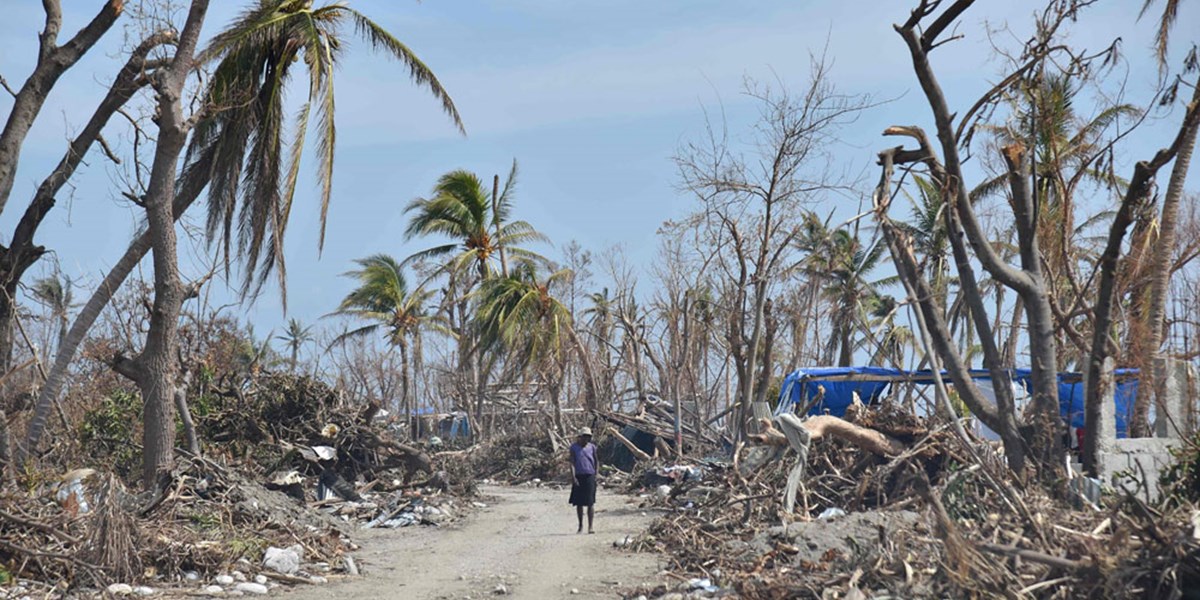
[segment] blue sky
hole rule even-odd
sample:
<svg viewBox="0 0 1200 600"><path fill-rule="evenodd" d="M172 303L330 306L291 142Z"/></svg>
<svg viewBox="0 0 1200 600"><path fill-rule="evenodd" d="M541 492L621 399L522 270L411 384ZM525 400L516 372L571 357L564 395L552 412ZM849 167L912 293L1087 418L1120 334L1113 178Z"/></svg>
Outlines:
<svg viewBox="0 0 1200 600"><path fill-rule="evenodd" d="M435 70L461 111L469 136L459 136L428 95L412 86L399 65L372 55L364 44L353 43L337 76L338 155L325 252L318 257L315 182L299 196L288 235L289 315L311 322L333 309L350 285L338 275L351 267L351 260L381 251L402 257L432 242L403 240L403 205L430 189L439 174L462 167L486 176L505 173L514 157L522 164L516 216L528 220L559 244L573 239L596 253L621 244L635 265L647 265L656 253L655 231L663 221L691 210L693 201L679 191L672 156L679 144L703 131L703 107L723 107L732 125L747 123L755 108L740 93L744 76L803 86L810 53L827 44L840 91L896 100L869 112L845 131L837 156L846 171L874 179L873 158L879 149L895 143L878 136L887 124L929 124L928 115L902 43L890 26L906 17L909 3L687 0L579 2L531 0L468 2L352 1L408 44ZM63 270L89 291L120 255L140 215L114 192L112 167L94 152L41 230L38 241L55 251ZM83 124L118 68L123 40L119 24L100 48L69 72L55 89L27 143L10 203L0 220L0 236L7 236L32 192L62 154L67 136ZM994 81L1000 68L982 31L983 20L1025 33L1035 2L979 2L959 28L968 37L935 53L935 64L953 106L963 109ZM1131 102L1146 102L1158 75L1149 59L1150 22L1135 22L1137 2L1111 2L1088 12L1071 36L1094 50L1123 35ZM36 2L7 8L0 26L0 73L15 87L26 78L34 60L42 16ZM1178 110L1138 132L1121 161L1148 157L1179 118ZM263 332L284 322L274 286L244 315ZM97 2L66 0L64 38L90 18ZM216 0L205 28L209 35L228 22L245 2ZM1200 7L1185 4L1175 31L1180 38L1200 29ZM185 262L192 276L208 261L203 244L186 245ZM821 210L853 211L855 201L832 197ZM111 143L128 151L115 126L107 132ZM236 295L220 283L214 303ZM998 32L995 39L1012 47L1013 34ZM6 114L12 101L0 96L0 114Z"/></svg>

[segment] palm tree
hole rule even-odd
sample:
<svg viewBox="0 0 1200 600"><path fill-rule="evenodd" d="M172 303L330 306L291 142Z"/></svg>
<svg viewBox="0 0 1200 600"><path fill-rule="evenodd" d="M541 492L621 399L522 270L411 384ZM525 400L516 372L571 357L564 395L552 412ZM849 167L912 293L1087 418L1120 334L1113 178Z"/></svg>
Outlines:
<svg viewBox="0 0 1200 600"><path fill-rule="evenodd" d="M199 124L188 153L194 164L203 159L206 149L213 149L207 230L210 240L221 237L227 261L231 254L231 239L236 224L238 255L245 263L244 293L263 282L273 268L278 267L281 286L286 275L281 245L292 204L313 109L316 113L317 178L321 188L319 247L323 247L332 183L336 130L333 118L335 103L333 74L344 43L340 33L344 26L352 23L356 33L378 51L383 52L405 64L414 83L429 89L461 131L462 123L454 104L432 72L409 48L365 15L340 2L314 8L312 0L260 0L257 7L248 11L214 38L200 56L202 63L218 63L205 98L207 105L218 107L217 117ZM295 116L292 141L284 140L284 89L293 65L302 61L308 73L308 97Z"/></svg>
<svg viewBox="0 0 1200 600"><path fill-rule="evenodd" d="M418 198L409 203L404 212L413 214L405 233L408 239L419 236L439 235L450 238L451 242L416 253L409 259L447 257L446 270L459 274L473 268L481 280L495 273L495 264L505 253L507 259L545 261L542 257L518 246L531 241L546 241L545 237L525 221L509 221L517 173L517 164L515 160L502 192L488 191L479 177L465 170L452 171L440 177L429 198Z"/></svg>
<svg viewBox="0 0 1200 600"><path fill-rule="evenodd" d="M1121 186L1124 182L1097 166L1103 158L1107 132L1122 118L1136 117L1140 110L1130 104L1118 104L1107 107L1091 119L1082 118L1075 110L1074 101L1082 85L1067 74L1051 74L1038 78L1036 83L1013 99L1014 125L991 129L1002 145L1020 141L1034 148L1036 191L1039 203L1038 236L1049 273L1056 287L1062 286L1075 258L1075 195L1081 184L1090 183L1106 187ZM1007 188L1006 174L1001 174L983 183L971 192L972 202L1002 192Z"/></svg>
<svg viewBox="0 0 1200 600"><path fill-rule="evenodd" d="M501 192L497 176L489 193L479 176L461 169L446 173L439 178L430 197L414 199L404 210L412 215L405 233L408 239L433 235L449 238L449 242L414 254L405 260L436 259L446 261L437 272L448 276L445 306L454 332L459 340L459 371L470 375L475 392L475 419L481 417L490 368L480 353L471 360L471 349L478 345L472 338L469 298L478 283L496 274L498 261L501 276L508 276L507 260L546 262L544 258L519 246L529 241L545 241L545 237L524 221L509 221L517 178L517 164L515 160Z"/></svg>
<svg viewBox="0 0 1200 600"><path fill-rule="evenodd" d="M933 289L944 303L951 279L949 272L949 242L945 216L946 205L940 189L926 177L914 174L913 178L917 186L919 198L912 200L914 205L911 223L896 223L912 237L917 255L922 256L927 268L927 277Z"/></svg>
<svg viewBox="0 0 1200 600"><path fill-rule="evenodd" d="M1159 233L1150 268L1151 277L1145 311L1140 328L1145 338L1142 347L1153 358L1160 357L1162 342L1162 325L1164 321L1171 277L1175 270L1170 267L1174 258L1180 207L1192 156L1200 127L1200 122L1192 118L1180 133L1178 147L1159 218ZM1134 436L1149 435L1148 415L1151 391L1157 388L1156 374L1152 364L1145 364L1141 373L1144 373L1135 403L1130 432ZM1165 65L1170 32L1177 18L1180 0L1165 0L1156 38L1156 53L1161 68ZM1200 105L1200 80L1193 84L1192 106ZM1155 0L1145 0L1140 16L1144 15Z"/></svg>
<svg viewBox="0 0 1200 600"><path fill-rule="evenodd" d="M512 368L520 372L534 366L547 370L559 361L568 340L574 340L571 314L565 305L553 295L552 288L568 281L574 274L567 268L550 273L545 279L539 279L534 262L523 260L507 275L496 276L484 280L477 293L478 307L474 322L479 352L503 353ZM551 384L551 399L554 410L555 424L561 434L564 430L561 414L561 403L558 392L559 384ZM575 346L582 353L576 339ZM556 380L562 380L560 371Z"/></svg>
<svg viewBox="0 0 1200 600"><path fill-rule="evenodd" d="M301 347L314 339L312 332L313 326L304 326L297 318L291 318L283 334L276 336L275 339L285 342L286 347L290 349L289 370L294 372L296 368Z"/></svg>
<svg viewBox="0 0 1200 600"><path fill-rule="evenodd" d="M588 297L592 305L588 308L584 309L583 314L590 318L590 326L597 343L598 354L603 371L600 387L604 397L611 401L615 397L614 374L611 352L614 323L615 301L610 295L609 289L605 287L602 291L589 294Z"/></svg>
<svg viewBox="0 0 1200 600"><path fill-rule="evenodd" d="M893 283L894 276L873 281L868 278L885 256L886 245L875 243L865 248L856 232L841 227L832 231L810 212L803 223L804 233L799 242L803 250L808 253L803 268L809 275L821 282L820 295L833 306L830 321L833 335L830 341L830 349L838 348L837 359L838 366L850 366L853 360L855 330L867 322L867 308L877 306L885 298L878 291L879 287Z"/></svg>
<svg viewBox="0 0 1200 600"><path fill-rule="evenodd" d="M479 307L474 321L479 332L478 345L481 351L507 351L521 366L528 366L561 351L565 329L571 326L572 320L569 310L551 293L551 287L572 277L573 273L565 268L550 274L544 279L539 279L533 263L523 262L508 276L498 276L484 281L478 292Z"/></svg>
<svg viewBox="0 0 1200 600"><path fill-rule="evenodd" d="M178 183L174 210L176 219L207 186L210 191L209 235L223 237L226 260L230 259L236 200L242 196L242 209L236 226L239 232L239 253L246 266L245 291L251 288L255 279L261 283L277 263L281 283L285 277L281 249L298 173L311 106L316 105L318 116L318 173L322 187L322 229L328 205L335 143L333 82L332 77L342 43L337 31L348 23L375 48L395 57L408 68L412 81L434 94L460 131L462 122L450 98L431 71L403 43L362 14L339 2L315 10L309 0L259 0L257 7L249 11L216 38L200 56L204 63L217 63L202 99L206 112L195 125ZM49 412L60 391L67 368L86 334L112 296L153 245L149 231L137 238L95 291L70 330L41 391L27 432L25 448L35 448L43 432ZM286 142L283 123L283 97L289 74L302 57L309 76L308 99L298 114L294 138Z"/></svg>
<svg viewBox="0 0 1200 600"><path fill-rule="evenodd" d="M383 253L354 261L360 268L343 274L356 280L359 285L347 295L331 315L349 316L369 323L338 336L331 345L341 344L352 338L364 336L384 330L388 344L400 352L402 393L399 406L409 415L417 407L410 389L410 364L409 349L422 329L439 329L437 317L429 314L425 308L426 303L434 294L420 288L410 291L400 262Z"/></svg>
<svg viewBox="0 0 1200 600"><path fill-rule="evenodd" d="M59 328L57 340L57 347L61 347L66 337L69 321L68 316L74 304L73 300L72 285L70 278L60 275L40 279L35 282L30 291L34 298L49 310L52 318L58 322Z"/></svg>

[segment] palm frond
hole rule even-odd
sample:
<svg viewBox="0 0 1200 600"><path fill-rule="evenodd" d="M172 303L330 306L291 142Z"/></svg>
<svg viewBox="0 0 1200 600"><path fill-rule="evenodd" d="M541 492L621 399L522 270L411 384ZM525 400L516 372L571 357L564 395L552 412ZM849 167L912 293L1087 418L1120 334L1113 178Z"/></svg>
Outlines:
<svg viewBox="0 0 1200 600"><path fill-rule="evenodd" d="M387 31L361 13L348 7L340 6L339 9L345 11L353 17L357 33L371 43L374 48L385 51L409 68L410 76L414 83L426 87L441 102L443 111L450 117L461 133L465 135L466 131L461 118L452 100L432 71L417 57L413 51Z"/></svg>

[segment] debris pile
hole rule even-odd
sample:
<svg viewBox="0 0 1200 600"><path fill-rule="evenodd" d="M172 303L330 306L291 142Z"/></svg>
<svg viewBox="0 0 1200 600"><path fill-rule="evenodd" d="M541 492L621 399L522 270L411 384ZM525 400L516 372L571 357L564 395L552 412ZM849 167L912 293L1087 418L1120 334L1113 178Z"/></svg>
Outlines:
<svg viewBox="0 0 1200 600"><path fill-rule="evenodd" d="M511 484L519 484L565 479L570 475L564 460L567 445L553 434L535 435L520 432L501 435L464 451L440 454L438 458L466 458L462 465L477 478Z"/></svg>
<svg viewBox="0 0 1200 600"><path fill-rule="evenodd" d="M797 455L774 442L771 430L754 437L765 445L746 448L730 464L702 463L703 477L662 481L662 474L684 470L651 469L639 482L645 503L671 509L629 547L666 553L679 583L635 592L650 597L717 597L731 593L743 598L993 597L1002 589L1017 597L1173 597L1200 584L1200 514L1195 497L1179 491L1152 507L1131 494L1108 495L1105 509L1067 497L1055 498L1034 483L1018 492L1004 475L1001 459L983 443L968 448L940 426L885 406L881 409L848 412L845 425L880 433L892 449L886 452L864 451L863 440L852 435L814 434L792 512L786 509L786 489ZM1181 467L1174 490L1190 490L1195 480Z"/></svg>
<svg viewBox="0 0 1200 600"><path fill-rule="evenodd" d="M30 482L26 489L5 488L0 505L0 583L14 581L31 594L38 585L57 586L56 591L90 588L120 595L172 588L198 594L266 593L279 584L320 583L338 575L357 574L358 568L346 554L355 547L346 535L358 526L440 525L461 517L469 510L473 485L468 472L456 472L463 483L456 483L424 449L398 441L378 405L355 411L332 389L307 377L267 373L247 385L197 396L193 417L202 439L210 442L203 457L183 453L172 472L163 475L151 491L131 494L116 476L78 468L51 482Z"/></svg>

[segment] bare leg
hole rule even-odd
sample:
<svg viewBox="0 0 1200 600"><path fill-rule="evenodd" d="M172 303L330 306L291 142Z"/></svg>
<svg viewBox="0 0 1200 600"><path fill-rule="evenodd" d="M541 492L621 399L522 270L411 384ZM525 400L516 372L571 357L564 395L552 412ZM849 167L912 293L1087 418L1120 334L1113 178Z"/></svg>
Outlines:
<svg viewBox="0 0 1200 600"><path fill-rule="evenodd" d="M588 529L588 533L591 534L595 533L593 528L594 510L594 505L587 505Z"/></svg>
<svg viewBox="0 0 1200 600"><path fill-rule="evenodd" d="M577 507L578 526L577 533L581 533L583 529L583 523L584 507L581 505ZM590 506L589 508L589 520L590 518ZM590 525L590 519L589 522Z"/></svg>

